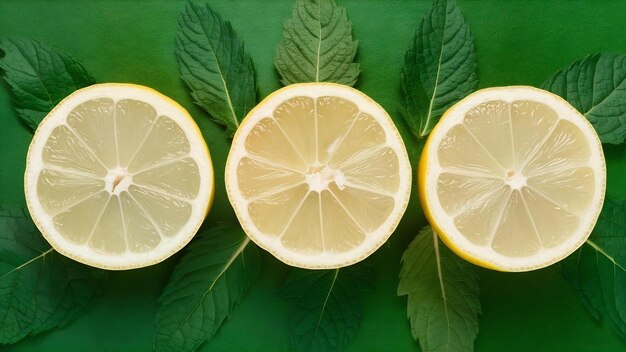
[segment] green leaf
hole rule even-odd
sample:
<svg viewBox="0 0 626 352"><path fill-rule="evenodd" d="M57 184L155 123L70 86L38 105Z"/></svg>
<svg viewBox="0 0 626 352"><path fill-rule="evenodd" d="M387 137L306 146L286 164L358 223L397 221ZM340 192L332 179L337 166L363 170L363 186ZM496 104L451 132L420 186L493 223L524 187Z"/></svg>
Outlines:
<svg viewBox="0 0 626 352"><path fill-rule="evenodd" d="M404 103L404 117L413 133L419 138L427 136L445 111L454 104L475 90L478 84L476 55L473 37L468 27L455 0L434 0L432 5L420 22L411 44L405 56L404 62L401 73L401 91Z"/></svg>
<svg viewBox="0 0 626 352"><path fill-rule="evenodd" d="M85 266L69 259L54 251L43 238L27 215L21 210L11 210L0 208L0 344L14 343L28 335L34 335L53 328L64 326L81 315L90 305L101 290L101 281L105 275L103 271ZM5 78L15 95L14 106L23 122L34 131L45 116L56 104L75 90L96 83L80 63L67 54L33 40L21 38L6 38L0 44L5 56L0 59L0 67L4 70Z"/></svg>
<svg viewBox="0 0 626 352"><path fill-rule="evenodd" d="M362 263L345 269L323 270L292 269L283 288L283 296L293 304L290 320L292 325L290 348L296 351L341 351L352 341L358 330L361 318L361 293L370 288L372 278L372 269ZM352 38L352 27L347 18L345 9L337 5L334 0L297 0L294 6L292 17L285 22L283 36L276 49L275 65L282 78L283 85L306 82L332 82L353 86L356 82L360 71L358 63L354 62L358 42Z"/></svg>
<svg viewBox="0 0 626 352"><path fill-rule="evenodd" d="M212 338L221 325L244 295L251 282L258 274L260 263L258 249L238 226L219 225L211 229L200 233L186 249L159 300L154 345L155 351L193 351ZM179 27L176 42L176 51L181 77L188 87L195 103L207 111L214 121L225 126L227 134L231 137L247 113L256 103L256 87L253 63L229 22L224 20L206 4L201 4L188 1L179 19Z"/></svg>
<svg viewBox="0 0 626 352"><path fill-rule="evenodd" d="M227 132L231 137L247 113L256 103L256 87L254 71L252 60L244 50L243 42L239 39L228 21L224 21L219 14L212 10L208 4L203 4L188 2L179 18L179 26L176 42L176 55L178 60L181 77L188 87L195 103L207 111L214 121L227 127Z"/></svg>
<svg viewBox="0 0 626 352"><path fill-rule="evenodd" d="M282 291L283 297L292 302L293 306L290 318L290 325L292 329L290 348L296 351L341 351L352 341L359 327L362 314L361 293L371 287L372 278L372 269L368 266L361 264L345 268L330 270L315 270L293 269L286 281Z"/></svg>
<svg viewBox="0 0 626 352"><path fill-rule="evenodd" d="M607 199L592 234L584 245L566 259L561 262L566 279L571 282L579 294L584 305L596 319L607 321L622 337L626 339L626 201L614 201Z"/></svg>
<svg viewBox="0 0 626 352"><path fill-rule="evenodd" d="M4 39L0 43L0 48L6 55L0 59L0 68L4 71L5 79L9 85L15 97L14 106L18 115L29 128L34 131L40 122L52 108L68 95L78 89L94 84L94 80L87 72L82 65L68 54L34 40L13 37Z"/></svg>
<svg viewBox="0 0 626 352"><path fill-rule="evenodd" d="M229 225L218 225L197 235L185 251L183 257L176 267L160 298L156 322L157 326L154 341L155 351L193 351L205 342L211 339L221 325L244 295L247 289L259 271L260 259L257 247L253 245L240 227Z"/></svg>
<svg viewBox="0 0 626 352"><path fill-rule="evenodd" d="M101 290L100 282L104 274L101 270L93 269L73 261L59 254L46 242L23 210L9 210L0 208L0 344L12 344L28 335L33 335L57 327L63 326L76 318L88 308Z"/></svg>
<svg viewBox="0 0 626 352"><path fill-rule="evenodd" d="M456 352L473 351L474 341L479 331L478 316L481 312L479 293L478 278L471 264L458 257L444 245L440 244L437 235L430 226L425 226L403 254L398 291L398 295L407 295L407 315L410 321L413 337L418 340L424 352L454 351Z"/></svg>
<svg viewBox="0 0 626 352"><path fill-rule="evenodd" d="M623 143L626 136L626 91L626 55L606 54L595 54L575 61L568 66L562 69L544 83L542 87L566 99L569 103L586 116L596 130L603 143L616 144Z"/></svg>
<svg viewBox="0 0 626 352"><path fill-rule="evenodd" d="M360 72L358 63L354 62L358 42L352 38L352 27L348 19L344 8L336 4L334 0L297 0L294 6L292 17L286 21L284 25L283 36L276 49L275 64L284 85L302 82L333 82L353 86Z"/></svg>

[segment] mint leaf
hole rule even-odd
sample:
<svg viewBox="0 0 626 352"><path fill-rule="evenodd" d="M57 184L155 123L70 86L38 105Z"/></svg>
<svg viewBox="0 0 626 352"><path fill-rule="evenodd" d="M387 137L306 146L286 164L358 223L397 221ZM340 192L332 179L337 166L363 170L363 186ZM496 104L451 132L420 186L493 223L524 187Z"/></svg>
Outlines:
<svg viewBox="0 0 626 352"><path fill-rule="evenodd" d="M18 115L29 128L33 131L52 108L68 95L78 89L94 84L94 80L87 72L81 64L69 55L59 50L29 39L12 37L0 41L0 50L4 51L4 56L0 60L0 67L4 72L5 79L10 87L15 97L14 106Z"/></svg>
<svg viewBox="0 0 626 352"><path fill-rule="evenodd" d="M294 6L292 17L286 21L284 25L283 36L276 49L275 64L284 85L302 82L333 82L353 86L360 72L358 63L354 62L358 42L352 38L352 27L348 19L344 8L336 4L334 0L297 0Z"/></svg>
<svg viewBox="0 0 626 352"><path fill-rule="evenodd" d="M458 257L444 245L439 243L437 235L430 226L425 226L403 254L398 291L398 295L407 295L407 315L411 324L413 337L420 342L422 350L430 352L449 351L461 352L474 350L473 345L479 330L478 316L481 312L479 293L478 278L471 264Z"/></svg>
<svg viewBox="0 0 626 352"><path fill-rule="evenodd" d="M286 281L283 290L283 296L294 304L290 317L292 327L290 348L297 351L342 351L353 339L360 325L361 313L361 292L370 287L372 279L371 269L362 263L347 268L330 270L315 270L293 269ZM275 64L284 85L306 82L332 82L353 86L356 82L360 71L358 63L354 62L358 42L352 38L352 27L347 18L346 11L333 0L296 0L291 18L285 22L283 36L276 49Z"/></svg>
<svg viewBox="0 0 626 352"><path fill-rule="evenodd" d="M154 341L155 351L193 351L215 334L220 326L244 295L251 282L259 274L260 258L257 248L238 226L219 225L198 234L184 252L160 298L156 322L157 326Z"/></svg>
<svg viewBox="0 0 626 352"><path fill-rule="evenodd" d="M420 22L410 47L405 55L404 62L401 73L401 92L404 100L403 109L403 115L413 133L419 138L427 136L445 111L454 104L475 90L478 84L476 55L473 37L455 0L434 0L432 5Z"/></svg>
<svg viewBox="0 0 626 352"><path fill-rule="evenodd" d="M561 262L566 279L575 287L584 305L596 319L606 321L624 338L626 338L626 201L614 201L607 199L592 234L583 246L567 258Z"/></svg>
<svg viewBox="0 0 626 352"><path fill-rule="evenodd" d="M256 87L253 64L251 59L244 49L243 43L237 36L229 22L222 19L220 15L211 9L208 4L195 3L190 1L186 5L179 18L179 26L176 42L176 56L178 60L181 77L188 87L195 103L207 111L214 121L227 127L227 132L231 137L247 113L256 103Z"/></svg>
<svg viewBox="0 0 626 352"><path fill-rule="evenodd" d="M372 271L370 267L361 264L345 268L330 270L315 270L293 269L286 281L282 291L283 297L292 302L293 306L290 318L290 323L292 330L290 346L293 351L341 351L352 341L359 327L362 314L361 309L361 293L371 287Z"/></svg>
<svg viewBox="0 0 626 352"><path fill-rule="evenodd" d="M564 98L590 121L603 143L616 144L623 143L626 136L626 91L626 55L606 54L595 54L575 61L559 71L544 83L542 87Z"/></svg>
<svg viewBox="0 0 626 352"><path fill-rule="evenodd" d="M59 254L46 242L23 210L10 210L0 208L0 344L8 344L16 342L28 335L33 335L57 327L63 326L76 318L87 309L101 290L100 281L104 275L103 271L82 265Z"/></svg>
<svg viewBox="0 0 626 352"><path fill-rule="evenodd" d="M28 335L34 335L50 329L63 326L75 319L87 309L101 290L100 280L106 275L103 271L79 264L55 252L43 238L27 215L21 210L0 208L0 344L14 343ZM33 40L21 38L6 38L0 44L5 56L0 59L0 67L4 70L5 78L15 96L14 107L24 123L34 131L40 122L55 105L75 90L96 83L80 63L67 54Z"/></svg>
<svg viewBox="0 0 626 352"><path fill-rule="evenodd" d="M252 280L257 276L260 264L258 249L238 226L219 225L211 229L199 233L185 251L160 298L156 322L157 326L154 338L154 350L159 351L194 351L211 338L244 295ZM224 20L206 4L201 4L188 1L179 18L179 27L176 42L176 51L181 77L188 87L195 103L207 111L214 121L225 126L227 135L232 136L247 113L256 103L256 84L252 60L244 50L243 43L237 36L229 22Z"/></svg>

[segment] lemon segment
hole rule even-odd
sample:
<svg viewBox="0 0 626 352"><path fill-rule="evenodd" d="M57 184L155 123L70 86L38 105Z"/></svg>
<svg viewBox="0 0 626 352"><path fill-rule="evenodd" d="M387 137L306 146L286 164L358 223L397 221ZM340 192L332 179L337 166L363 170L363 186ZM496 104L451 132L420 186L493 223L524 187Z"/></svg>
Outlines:
<svg viewBox="0 0 626 352"><path fill-rule="evenodd" d="M128 269L146 266L162 261L183 247L194 235L207 213L212 200L214 186L212 165L208 149L195 123L186 110L172 100L149 88L130 84L98 84L76 91L59 103L39 125L29 148L25 178L25 194L31 216L44 236L57 251L71 258L92 266L108 269Z"/></svg>
<svg viewBox="0 0 626 352"><path fill-rule="evenodd" d="M554 94L531 87L502 87L485 89L470 95L449 109L429 136L420 161L418 182L421 201L428 218L442 239L459 255L476 264L503 271L527 271L547 266L569 255L586 240L594 226L603 203L606 180L606 167L599 138L590 123L568 103Z"/></svg>
<svg viewBox="0 0 626 352"><path fill-rule="evenodd" d="M405 147L392 121L383 108L361 92L346 86L328 83L308 83L291 85L274 92L250 112L241 124L234 138L227 162L225 178L229 198L244 229L252 240L287 264L305 268L335 268L349 265L362 260L382 245L395 229L407 206L411 184L411 170Z"/></svg>

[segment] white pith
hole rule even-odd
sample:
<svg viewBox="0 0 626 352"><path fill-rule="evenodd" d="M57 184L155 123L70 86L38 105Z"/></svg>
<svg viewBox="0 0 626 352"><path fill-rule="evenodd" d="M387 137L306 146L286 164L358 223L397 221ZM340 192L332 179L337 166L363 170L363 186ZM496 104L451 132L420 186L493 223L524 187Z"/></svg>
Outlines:
<svg viewBox="0 0 626 352"><path fill-rule="evenodd" d="M245 231L253 241L287 264L307 268L335 268L345 266L364 259L386 241L397 225L407 206L411 187L411 169L403 142L393 123L383 108L363 94L349 87L325 83L319 84L299 84L286 87L272 94L248 114L234 137L226 167L225 177L228 196ZM321 253L309 254L292 250L284 246L279 237L271 237L263 233L252 221L248 208L249 202L240 191L237 171L239 162L244 157L250 157L245 145L246 138L258 122L267 117L271 117L278 106L289 99L302 96L313 98L332 96L346 99L357 105L361 112L372 116L385 132L386 140L383 147L390 147L399 159L399 190L393 195L394 207L390 214L378 228L368 233L365 240L358 246L343 252L335 252L325 251ZM329 189L330 183L341 189L348 184L342 170L334 169L328 165L312 163L303 181L308 188L307 195L313 192L320 192ZM338 148L338 145L331 145L329 149Z"/></svg>
<svg viewBox="0 0 626 352"><path fill-rule="evenodd" d="M172 100L149 88L128 84L112 84L95 85L74 92L55 107L39 125L29 149L25 174L25 189L27 204L34 221L44 236L57 251L80 262L97 267L116 270L143 267L160 262L178 251L189 242L203 221L213 197L213 170L208 150L197 126L185 110ZM185 134L190 147L187 157L193 159L197 165L200 175L200 185L198 193L194 199L189 199L192 209L189 219L174 236L161 236L159 244L151 250L144 252L132 252L127 249L124 253L117 255L92 249L88 244L77 244L70 241L61 234L52 221L53 214L48 214L38 199L37 184L41 170L48 167L42 157L44 148L53 130L58 126L65 125L68 114L80 104L98 98L108 98L114 100L131 99L148 103L156 110L157 116L167 116L177 124ZM104 182L104 190L110 195L119 195L133 185L133 173L119 166L108 168L108 173L100 179ZM111 147L117 147L116 142L111 141Z"/></svg>
<svg viewBox="0 0 626 352"><path fill-rule="evenodd" d="M554 263L570 254L580 246L588 237L595 224L603 203L606 179L606 170L604 158L599 138L590 123L578 112L560 97L532 87L507 87L482 90L469 96L450 109L441 120L429 138L427 154L425 180L419 183L427 187L423 189L431 216L444 237L453 244L453 249L466 258L474 258L478 261L486 263L490 267L508 271L524 271L540 268ZM538 253L530 256L512 257L496 252L490 244L482 246L473 243L459 231L453 221L453 217L449 216L443 208L437 193L437 182L439 176L443 171L437 150L445 136L453 127L462 123L468 111L482 103L499 100L509 103L522 100L530 100L545 104L557 112L560 121L564 120L573 123L584 135L588 143L591 154L587 165L594 171L594 188L589 210L579 217L580 223L574 234L557 246L550 248L542 247ZM528 177L519 170L513 168L502 173L501 180L513 190L519 190L527 186Z"/></svg>

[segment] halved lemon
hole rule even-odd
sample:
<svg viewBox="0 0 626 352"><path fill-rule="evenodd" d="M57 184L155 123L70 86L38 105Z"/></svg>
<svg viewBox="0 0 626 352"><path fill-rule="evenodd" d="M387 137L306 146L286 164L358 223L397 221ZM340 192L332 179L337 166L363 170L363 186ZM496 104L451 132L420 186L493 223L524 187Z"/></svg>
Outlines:
<svg viewBox="0 0 626 352"><path fill-rule="evenodd" d="M548 266L567 256L583 244L590 234L600 213L605 193L606 169L600 140L588 120L563 99L549 92L531 87L500 87L481 90L467 97L446 112L428 138L419 165L419 194L427 217L444 242L460 256L475 264L502 271L526 271Z"/></svg>
<svg viewBox="0 0 626 352"><path fill-rule="evenodd" d="M128 84L97 84L74 92L58 104L39 125L29 148L25 176L25 195L30 214L45 238L59 253L83 263L105 269L126 269L142 267L160 262L179 250L190 241L205 218L212 201L214 185L212 165L208 149L197 126L187 111L174 101L147 87Z"/></svg>
<svg viewBox="0 0 626 352"><path fill-rule="evenodd" d="M331 83L306 83L291 85L274 92L253 109L241 124L234 138L227 162L225 178L228 196L245 231L253 241L289 265L311 269L336 268L352 264L365 258L383 244L395 229L405 210L409 199L411 184L411 168L403 141L389 116L382 107L364 94L350 87Z"/></svg>

